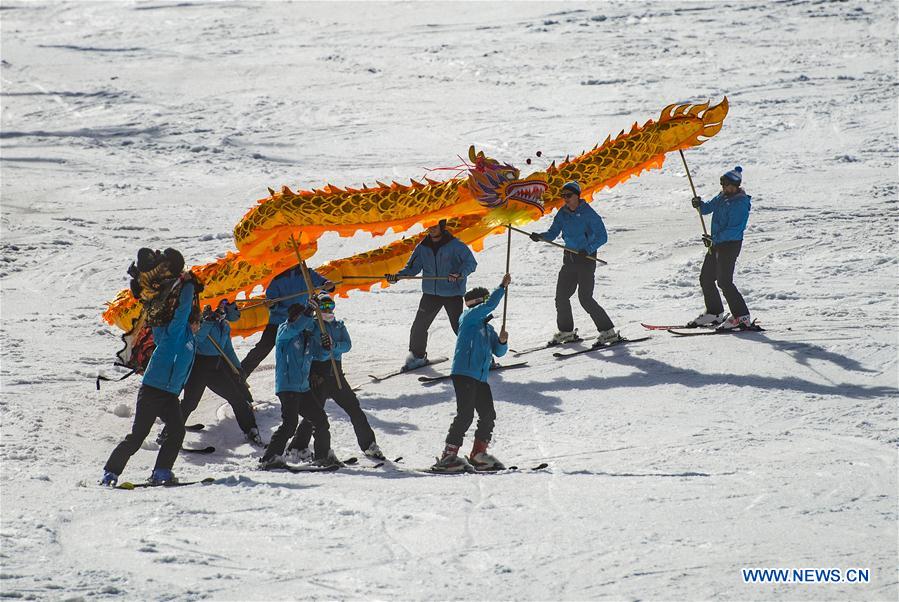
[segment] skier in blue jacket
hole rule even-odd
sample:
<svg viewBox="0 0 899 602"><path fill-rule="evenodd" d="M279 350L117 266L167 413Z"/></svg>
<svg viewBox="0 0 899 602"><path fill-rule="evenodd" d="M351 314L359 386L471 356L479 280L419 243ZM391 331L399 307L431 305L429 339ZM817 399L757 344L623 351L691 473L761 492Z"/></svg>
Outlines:
<svg viewBox="0 0 899 602"><path fill-rule="evenodd" d="M313 355L311 342L317 302L310 298L306 305L294 304L288 309L287 320L279 326L276 339L275 391L281 403L282 423L273 435L260 461L260 467L264 469L277 468L285 464L284 453L288 440L296 431L300 415L312 423L315 436L315 461L322 465L337 464L337 459L330 447L329 422L323 409L317 402L311 391L309 377Z"/></svg>
<svg viewBox="0 0 899 602"><path fill-rule="evenodd" d="M321 312L326 332L322 333L317 322L313 326L309 341L311 346L312 360L310 371L310 385L317 402L324 408L327 399L333 399L337 405L345 411L350 418L360 448L367 457L383 461L384 457L377 443L375 435L352 387L346 380L342 367L342 356L352 348L352 342L348 331L343 321L336 319L334 298L322 292L317 299ZM309 420L303 419L297 428L296 433L287 450L288 460L293 462L309 460L313 457L308 448L314 427ZM330 360L332 353L337 367L337 375L335 376ZM336 386L339 377L340 387Z"/></svg>
<svg viewBox="0 0 899 602"><path fill-rule="evenodd" d="M387 282L396 283L402 276L414 276L420 273L432 280L422 280L422 297L410 332L409 353L405 365L406 370L427 365L427 349L428 329L442 307L445 311L454 332L458 334L459 318L463 309L463 297L466 287L467 277L476 270L477 263L470 249L446 230L446 220L440 220L438 225L428 227L428 233L415 248L405 267L395 274L386 274Z"/></svg>
<svg viewBox="0 0 899 602"><path fill-rule="evenodd" d="M741 251L743 238L751 207L751 197L741 188L743 167L737 166L720 177L721 192L709 201L703 202L699 196L692 199L692 205L704 215L712 214L711 235L703 235L703 242L708 249L700 273L700 281L705 303L705 312L692 321L690 326L717 326L721 329L730 330L748 329L751 325L750 313L743 297L733 282L736 261ZM716 281L728 304L731 317L725 320L726 315L716 285Z"/></svg>
<svg viewBox="0 0 899 602"><path fill-rule="evenodd" d="M305 305L308 298L308 294L297 295L307 290L300 265L296 265L276 276L270 283L266 290L265 297L273 302L269 305L269 321L258 342L247 354L241 364L242 373L245 379L256 369L261 361L267 357L274 347L278 328L288 317L288 308L294 304ZM309 274L313 287L330 292L334 290L335 285L314 270L310 269Z"/></svg>
<svg viewBox="0 0 899 602"><path fill-rule="evenodd" d="M179 452L185 434L184 422L178 397L193 366L197 338L206 336L212 324L200 324L199 311L195 304L195 295L201 285L192 273L185 272L175 277L181 280L177 306L169 319L151 328L155 347L143 377L137 398L132 430L108 457L100 484L107 486L115 486L129 459L137 451L150 432L157 417L165 423L169 432L159 451L149 482L155 486L178 482L171 470ZM176 251L181 266L170 271L177 275L185 262ZM173 259L163 259L169 264L174 263Z"/></svg>
<svg viewBox="0 0 899 602"><path fill-rule="evenodd" d="M581 188L577 181L565 183L560 194L566 204L557 211L549 230L543 233L533 233L529 236L534 242L553 241L561 234L566 247L574 251L564 251L562 267L558 275L555 297L558 331L550 341L551 345L577 341L579 337L575 329L570 300L577 289L579 303L592 319L598 332L597 342L604 344L616 342L620 337L608 315L592 296L595 285L596 252L609 239L602 219L587 202L580 198Z"/></svg>
<svg viewBox="0 0 899 602"><path fill-rule="evenodd" d="M264 445L258 431L250 394L245 382L240 374L241 365L234 350L231 338L231 328L229 322L236 322L240 317L240 311L235 303L222 300L214 312L208 304L204 309L202 316L203 321L211 324L210 331L207 336L197 340L196 358L185 386L181 407L184 420L196 409L207 387L228 402L233 410L237 422L249 442L258 446ZM168 435L168 428L164 428L157 439L157 443L162 443ZM219 347L225 354L227 361L219 351ZM236 375L231 366L238 370Z"/></svg>
<svg viewBox="0 0 899 602"><path fill-rule="evenodd" d="M486 451L491 439L496 416L491 389L488 382L488 376L494 356L501 357L508 351L508 333L503 329L498 335L489 322L492 317L491 312L498 307L511 280L510 275L506 273L500 285L492 294L482 287L474 288L464 295L466 308L461 317L451 374L457 401L457 413L449 429L442 456L431 469L438 472L455 472L477 470L502 470L504 465ZM462 445L464 436L473 421L475 411L479 414L473 447L467 459L458 453Z"/></svg>

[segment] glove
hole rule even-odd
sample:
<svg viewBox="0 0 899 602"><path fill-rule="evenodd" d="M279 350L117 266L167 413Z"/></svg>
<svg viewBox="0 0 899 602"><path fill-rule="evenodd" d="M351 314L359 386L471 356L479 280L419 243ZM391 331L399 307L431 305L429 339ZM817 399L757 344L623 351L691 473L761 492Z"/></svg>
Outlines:
<svg viewBox="0 0 899 602"><path fill-rule="evenodd" d="M332 348L332 344L331 337L327 333L323 333L320 338L321 344L324 350L329 350Z"/></svg>
<svg viewBox="0 0 899 602"><path fill-rule="evenodd" d="M315 316L318 309L318 303L314 299L310 298L307 303L303 311L303 315L310 317Z"/></svg>
<svg viewBox="0 0 899 602"><path fill-rule="evenodd" d="M456 282L462 279L462 275L459 273L450 273L447 278L449 282Z"/></svg>
<svg viewBox="0 0 899 602"><path fill-rule="evenodd" d="M694 196L691 201L692 206L697 209L699 209L702 205L702 201L700 197L698 196Z"/></svg>
<svg viewBox="0 0 899 602"><path fill-rule="evenodd" d="M293 323L301 315L304 313L305 307L298 303L293 303L288 309L288 320Z"/></svg>
<svg viewBox="0 0 899 602"><path fill-rule="evenodd" d="M543 238L537 233L531 233L529 236L532 241L537 242L542 242Z"/></svg>
<svg viewBox="0 0 899 602"><path fill-rule="evenodd" d="M399 279L398 275L394 274L385 274L385 279L391 284L395 284L397 283Z"/></svg>
<svg viewBox="0 0 899 602"><path fill-rule="evenodd" d="M206 305L203 310L202 315L202 321L213 322L217 321L221 316L217 311L213 311L210 305Z"/></svg>
<svg viewBox="0 0 899 602"><path fill-rule="evenodd" d="M707 248L711 248L712 244L712 239L710 235L705 234L701 236L703 244Z"/></svg>

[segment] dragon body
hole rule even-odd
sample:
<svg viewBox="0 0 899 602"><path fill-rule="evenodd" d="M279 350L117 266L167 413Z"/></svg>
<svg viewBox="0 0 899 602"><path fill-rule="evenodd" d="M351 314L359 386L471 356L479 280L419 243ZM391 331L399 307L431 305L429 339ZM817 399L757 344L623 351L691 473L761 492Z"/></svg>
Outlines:
<svg viewBox="0 0 899 602"><path fill-rule="evenodd" d="M583 199L591 200L594 193L614 186L649 169L662 167L666 154L699 145L720 131L729 107L725 97L718 105L668 105L658 118L607 140L583 154L523 177L515 166L502 163L470 148L466 176L439 181L382 184L356 189L327 185L321 189L294 192L286 187L257 202L236 225L234 234L237 250L216 261L192 269L205 285L200 302L214 305L221 299L247 298L257 286L266 287L276 275L297 263L290 235L298 236L300 255L306 260L317 252L317 240L327 231L350 237L360 230L379 236L389 230L401 233L419 224L427 226L446 218L449 232L479 252L487 235L502 232L506 224L521 226L539 219L546 211L560 208L564 201L558 196L564 183L575 180L581 183ZM334 282L338 281L337 294L369 289L375 284L388 285L382 275L400 270L424 234L397 241L377 249L325 263L315 269ZM127 331L140 313L140 305L126 289L110 303L102 318ZM264 304L243 311L240 321L232 325L232 334L247 336L263 328L269 319ZM349 279L345 278L372 275L370 279Z"/></svg>

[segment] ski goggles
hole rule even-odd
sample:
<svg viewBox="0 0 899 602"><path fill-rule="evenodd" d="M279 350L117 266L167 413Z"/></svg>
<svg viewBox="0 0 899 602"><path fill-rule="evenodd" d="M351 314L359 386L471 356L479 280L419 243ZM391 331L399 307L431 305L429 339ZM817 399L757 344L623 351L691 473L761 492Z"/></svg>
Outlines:
<svg viewBox="0 0 899 602"><path fill-rule="evenodd" d="M333 299L324 299L319 302L319 306L320 310L324 313L333 313L335 308L335 303Z"/></svg>

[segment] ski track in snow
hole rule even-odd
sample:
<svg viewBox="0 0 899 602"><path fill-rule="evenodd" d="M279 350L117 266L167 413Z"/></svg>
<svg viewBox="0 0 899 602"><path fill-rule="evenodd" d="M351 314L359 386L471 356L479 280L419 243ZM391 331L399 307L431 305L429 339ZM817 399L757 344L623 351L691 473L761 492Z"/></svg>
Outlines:
<svg viewBox="0 0 899 602"><path fill-rule="evenodd" d="M23 599L685 599L896 600L897 593L897 156L895 3L847 2L464 5L381 4L5 2L2 8L0 277L2 281L0 492L0 596ZM216 477L215 484L166 490L106 491L95 486L106 457L128 428L138 379L93 385L98 372L108 374L120 334L99 319L105 303L127 284L125 270L139 246L180 248L189 264L204 263L233 248L230 228L269 186L314 187L422 177L426 167L447 165L471 143L528 171L523 159L542 149L535 170L653 117L669 102L719 100L727 94L732 107L720 134L686 154L699 194L710 199L722 171L743 164L753 207L736 281L766 333L676 340L662 331L643 344L557 361L548 351L529 355L529 367L492 376L498 416L493 451L508 463L526 467L546 461L550 469L535 473L448 477L360 467L332 474L289 475L254 471L258 451L245 443L228 406L208 391L191 420L208 425L185 443L218 448L212 456L182 454L174 469L184 479ZM611 233L597 275L596 295L626 336L642 333L639 321L678 323L701 309L699 228L678 156L660 169L596 195L594 203ZM338 301L356 344L345 365L386 454L404 456L403 469L426 466L440 450L455 408L451 382L424 388L410 375L372 385L366 375L392 369L402 358L419 295L412 282ZM513 346L535 344L553 332L557 250L515 237L509 325ZM741 567L870 567L869 584L742 584ZM270 357L251 378L259 425L267 438L280 421ZM472 284L494 286L504 269L504 236L487 239ZM383 239L325 236L312 264L382 245ZM341 456L360 455L348 418L331 404L333 445ZM155 458L155 431L128 465L122 480L145 479ZM453 333L442 315L431 330L430 354L451 354ZM575 318L583 333L592 330L575 302ZM257 339L235 341L241 358ZM420 373L446 373L449 362Z"/></svg>

